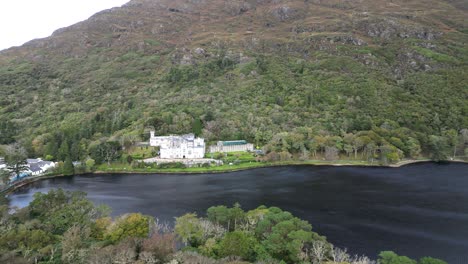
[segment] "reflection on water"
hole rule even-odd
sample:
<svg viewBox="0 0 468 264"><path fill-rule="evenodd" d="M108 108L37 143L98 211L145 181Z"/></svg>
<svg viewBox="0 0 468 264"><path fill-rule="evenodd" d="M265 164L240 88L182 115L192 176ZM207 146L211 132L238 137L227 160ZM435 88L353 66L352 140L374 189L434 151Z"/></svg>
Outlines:
<svg viewBox="0 0 468 264"><path fill-rule="evenodd" d="M35 192L46 192L52 188L86 191L90 199L97 204L107 204L111 206L115 215L131 212L140 212L157 217L161 220L172 222L174 217L189 212L203 213L209 206L239 202L246 209L251 209L263 204L269 206L279 206L312 223L315 231L327 236L331 242L341 247L347 247L352 253L368 255L374 259L379 251L390 250L416 258L428 255L444 259L452 263L468 263L468 165L455 163L446 165L428 163L408 166L396 169L385 168L323 167L303 166L268 168L222 174L178 175L88 175L46 180L29 186L11 195L11 206L27 206Z"/></svg>

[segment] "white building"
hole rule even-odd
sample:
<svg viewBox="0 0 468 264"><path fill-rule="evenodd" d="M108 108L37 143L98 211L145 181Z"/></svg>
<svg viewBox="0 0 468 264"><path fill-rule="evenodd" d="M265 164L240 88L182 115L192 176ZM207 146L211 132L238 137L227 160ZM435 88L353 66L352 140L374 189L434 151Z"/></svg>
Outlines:
<svg viewBox="0 0 468 264"><path fill-rule="evenodd" d="M160 158L165 159L199 159L204 158L205 152L205 143L203 138L196 138L194 134L190 134L179 136L174 135L168 136L164 136L156 137L154 131L151 131L150 146L156 146L160 147Z"/></svg>
<svg viewBox="0 0 468 264"><path fill-rule="evenodd" d="M27 159L27 165L29 168L29 173L34 176L40 175L55 167L55 163L50 161L45 161L39 158L37 159Z"/></svg>
<svg viewBox="0 0 468 264"><path fill-rule="evenodd" d="M253 144L246 142L248 141L242 140L237 140L235 141L219 141L218 140L217 145L210 146L210 153L223 152L221 153L237 152L251 151L255 150Z"/></svg>
<svg viewBox="0 0 468 264"><path fill-rule="evenodd" d="M6 169L6 164L4 160L4 158L0 157L0 171L2 169Z"/></svg>

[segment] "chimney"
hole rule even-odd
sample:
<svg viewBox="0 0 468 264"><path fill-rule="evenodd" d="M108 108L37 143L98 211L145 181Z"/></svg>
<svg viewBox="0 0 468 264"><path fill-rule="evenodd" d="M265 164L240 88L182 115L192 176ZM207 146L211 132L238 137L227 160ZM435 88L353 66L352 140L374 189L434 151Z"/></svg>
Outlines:
<svg viewBox="0 0 468 264"><path fill-rule="evenodd" d="M155 137L155 131L150 131L150 136L151 138Z"/></svg>

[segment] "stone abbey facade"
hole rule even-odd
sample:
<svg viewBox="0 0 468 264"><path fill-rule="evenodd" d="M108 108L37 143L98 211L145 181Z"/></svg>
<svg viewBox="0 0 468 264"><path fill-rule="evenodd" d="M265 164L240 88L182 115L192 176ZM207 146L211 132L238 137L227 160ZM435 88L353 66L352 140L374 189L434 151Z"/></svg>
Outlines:
<svg viewBox="0 0 468 264"><path fill-rule="evenodd" d="M178 136L179 135L161 136L155 136L155 132L151 130L150 142L150 146L160 147L160 158L165 159L199 159L204 158L205 152L205 143L203 138L198 138L193 134L189 134Z"/></svg>

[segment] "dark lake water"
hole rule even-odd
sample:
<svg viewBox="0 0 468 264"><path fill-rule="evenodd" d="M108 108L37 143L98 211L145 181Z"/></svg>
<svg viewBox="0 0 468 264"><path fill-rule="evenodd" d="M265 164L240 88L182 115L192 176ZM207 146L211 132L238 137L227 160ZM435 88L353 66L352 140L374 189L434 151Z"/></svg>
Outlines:
<svg viewBox="0 0 468 264"><path fill-rule="evenodd" d="M26 187L14 193L10 197L12 206L26 206L32 199L32 195L37 192L45 192L53 188L86 191L90 199L98 204L107 204L111 206L115 215L131 212L139 212L157 217L161 220L173 222L173 217L189 212L196 212L201 216L209 206L240 202L244 209L253 209L260 205L277 206L309 221L316 232L326 236L329 241L340 247L345 247L354 254L365 254L375 259L379 251L389 250L415 258L430 256L444 259L450 263L468 263L468 165L456 163L441 165L430 163L425 163L396 168L376 168L299 166L268 168L221 174L179 175L89 175L45 180Z"/></svg>

